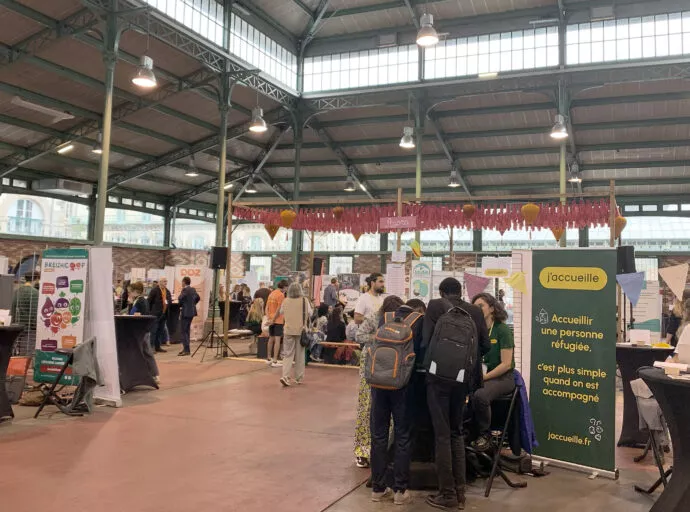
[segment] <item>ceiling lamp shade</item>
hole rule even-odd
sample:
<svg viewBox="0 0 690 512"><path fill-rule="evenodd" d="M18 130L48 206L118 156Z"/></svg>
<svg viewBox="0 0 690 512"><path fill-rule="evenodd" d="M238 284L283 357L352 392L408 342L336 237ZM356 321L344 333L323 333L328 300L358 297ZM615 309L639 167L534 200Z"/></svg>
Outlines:
<svg viewBox="0 0 690 512"><path fill-rule="evenodd" d="M95 144L93 145L92 149L92 153L100 155L103 152L102 147L102 134L100 131L97 136L97 140Z"/></svg>
<svg viewBox="0 0 690 512"><path fill-rule="evenodd" d="M133 84L143 88L151 88L156 87L157 83L156 77L153 68L153 59L146 55L142 55L136 74L132 78L132 82Z"/></svg>
<svg viewBox="0 0 690 512"><path fill-rule="evenodd" d="M224 185L224 190L229 190L233 188L235 183L231 182Z"/></svg>
<svg viewBox="0 0 690 512"><path fill-rule="evenodd" d="M437 32L433 26L433 15L424 12L420 19L420 28L417 35L416 42L419 46L428 47L436 45L439 41L439 37Z"/></svg>
<svg viewBox="0 0 690 512"><path fill-rule="evenodd" d="M348 176L344 189L344 191L349 192L353 192L356 190L356 186L352 177L353 176Z"/></svg>
<svg viewBox="0 0 690 512"><path fill-rule="evenodd" d="M414 132L414 128L410 126L405 126L403 129L403 136L399 144L401 148L407 149L411 149L415 148Z"/></svg>
<svg viewBox="0 0 690 512"><path fill-rule="evenodd" d="M565 123L565 119L563 115L558 114L555 119L555 123L551 131L550 136L557 140L561 140L567 138L568 134L567 127Z"/></svg>
<svg viewBox="0 0 690 512"><path fill-rule="evenodd" d="M262 133L267 131L268 127L266 122L263 117L263 109L257 106L252 111L252 118L250 123L249 130L254 133Z"/></svg>
<svg viewBox="0 0 690 512"><path fill-rule="evenodd" d="M576 183L574 184L581 183L582 179L581 174L579 169L579 165L577 162L573 162L570 168L570 172L568 180L571 183Z"/></svg>
<svg viewBox="0 0 690 512"><path fill-rule="evenodd" d="M190 158L190 164L186 171L185 172L185 176L190 177L198 177L199 175L196 166L194 157L193 154Z"/></svg>
<svg viewBox="0 0 690 512"><path fill-rule="evenodd" d="M450 178L449 180L448 187L455 188L459 187L460 185L457 170L452 170L450 174Z"/></svg>
<svg viewBox="0 0 690 512"><path fill-rule="evenodd" d="M74 149L74 145L70 142L63 145L57 148L57 153L61 154L65 154L68 153Z"/></svg>
<svg viewBox="0 0 690 512"><path fill-rule="evenodd" d="M254 184L254 181L252 177L250 177L247 183L245 188L245 192L251 194L256 194L257 190Z"/></svg>

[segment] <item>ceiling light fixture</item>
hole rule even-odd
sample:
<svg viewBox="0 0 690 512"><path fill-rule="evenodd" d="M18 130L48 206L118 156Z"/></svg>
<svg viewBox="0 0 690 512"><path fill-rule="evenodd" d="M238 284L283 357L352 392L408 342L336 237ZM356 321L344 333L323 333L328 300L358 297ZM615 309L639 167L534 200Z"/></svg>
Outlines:
<svg viewBox="0 0 690 512"><path fill-rule="evenodd" d="M245 188L245 192L251 194L256 194L257 190L254 184L254 182L253 177L250 177Z"/></svg>
<svg viewBox="0 0 690 512"><path fill-rule="evenodd" d="M233 188L234 187L234 183L233 182L225 184L224 189L224 190L228 190Z"/></svg>
<svg viewBox="0 0 690 512"><path fill-rule="evenodd" d="M579 165L577 162L573 162L570 167L570 171L568 181L571 183L577 184L582 182L582 179L579 167Z"/></svg>
<svg viewBox="0 0 690 512"><path fill-rule="evenodd" d="M250 123L249 130L254 133L261 133L266 132L268 128L266 122L263 117L263 109L257 106L252 110L252 118Z"/></svg>
<svg viewBox="0 0 690 512"><path fill-rule="evenodd" d="M416 147L414 136L414 128L410 126L405 126L403 129L403 136L400 141L399 146L405 149L411 149Z"/></svg>
<svg viewBox="0 0 690 512"><path fill-rule="evenodd" d="M93 145L92 149L92 153L100 155L103 152L102 147L102 132L98 132L97 137L97 142Z"/></svg>
<svg viewBox="0 0 690 512"><path fill-rule="evenodd" d="M199 175L195 161L194 155L190 155L190 161L189 166L185 172L185 176L190 177L198 177Z"/></svg>
<svg viewBox="0 0 690 512"><path fill-rule="evenodd" d="M71 143L67 143L57 148L57 153L61 154L65 154L73 150L75 146Z"/></svg>
<svg viewBox="0 0 690 512"><path fill-rule="evenodd" d="M349 192L353 192L356 190L356 186L353 178L349 173L348 175L344 189L344 191Z"/></svg>
<svg viewBox="0 0 690 512"><path fill-rule="evenodd" d="M420 28L417 35L416 42L420 47L428 47L436 45L439 41L439 36L433 25L433 15L425 12L420 19Z"/></svg>
<svg viewBox="0 0 690 512"><path fill-rule="evenodd" d="M153 70L153 59L148 56L150 45L150 31L149 24L150 20L148 10L147 12L147 28L146 51L140 58L140 62L136 73L131 80L133 84L139 87L147 89L153 88L157 86L157 82L155 74Z"/></svg>
<svg viewBox="0 0 690 512"><path fill-rule="evenodd" d="M551 131L550 136L555 139L560 140L567 138L568 136L567 126L566 125L564 115L558 114L555 119L555 123Z"/></svg>
<svg viewBox="0 0 690 512"><path fill-rule="evenodd" d="M448 186L448 187L452 188L456 188L460 186L458 173L456 169L451 170Z"/></svg>

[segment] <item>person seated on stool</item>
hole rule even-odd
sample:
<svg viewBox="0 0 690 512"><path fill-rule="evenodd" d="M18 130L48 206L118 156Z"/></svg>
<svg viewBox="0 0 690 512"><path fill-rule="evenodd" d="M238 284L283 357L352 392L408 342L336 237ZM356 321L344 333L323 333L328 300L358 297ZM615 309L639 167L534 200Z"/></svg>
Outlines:
<svg viewBox="0 0 690 512"><path fill-rule="evenodd" d="M178 298L180 309L182 340L183 347L177 356L185 356L190 355L190 332L192 320L197 314L196 304L200 301L200 297L195 288L191 286L191 280L187 275L181 279L183 287Z"/></svg>
<svg viewBox="0 0 690 512"><path fill-rule="evenodd" d="M486 369L484 376L484 385L473 394L472 405L479 436L475 443L475 448L480 451L486 451L490 445L491 411L491 402L497 398L512 393L515 388L514 371L514 344L513 335L509 327L504 323L508 316L502 303L490 294L481 292L472 299L472 303L481 309L488 329L491 346L489 352L484 355L483 362Z"/></svg>

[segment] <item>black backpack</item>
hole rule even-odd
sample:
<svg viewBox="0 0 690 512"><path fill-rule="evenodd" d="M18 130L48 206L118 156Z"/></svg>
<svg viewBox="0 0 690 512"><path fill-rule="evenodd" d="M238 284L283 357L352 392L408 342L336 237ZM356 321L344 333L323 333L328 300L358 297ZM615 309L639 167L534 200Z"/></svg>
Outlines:
<svg viewBox="0 0 690 512"><path fill-rule="evenodd" d="M425 356L424 366L429 375L433 375L441 380L456 383L470 383L476 368L478 353L478 338L476 325L470 314L460 306L454 306L448 301L449 310L438 319Z"/></svg>

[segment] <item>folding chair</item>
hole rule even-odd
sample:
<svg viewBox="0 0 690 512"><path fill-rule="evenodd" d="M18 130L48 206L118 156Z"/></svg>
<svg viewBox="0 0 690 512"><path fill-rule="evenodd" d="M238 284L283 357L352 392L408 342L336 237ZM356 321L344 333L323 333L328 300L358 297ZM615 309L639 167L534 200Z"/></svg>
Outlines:
<svg viewBox="0 0 690 512"><path fill-rule="evenodd" d="M44 395L43 400L34 416L34 420L39 416L45 406L49 404L56 405L60 410L66 414L74 416L82 416L82 413L68 411L67 407L71 400L69 400L62 398L57 394L56 390L61 380L74 360L74 354L72 349L66 349L60 348L55 351L55 353L68 356L59 373L54 382L47 388L42 388L41 390Z"/></svg>

